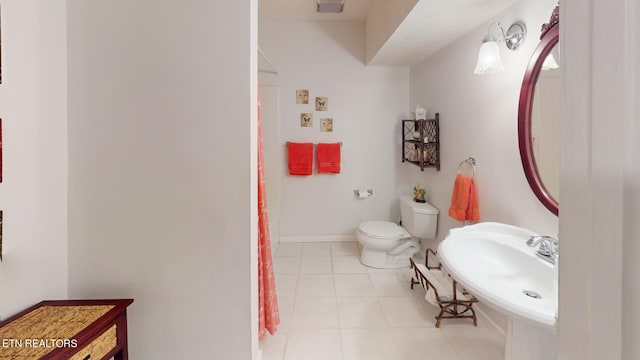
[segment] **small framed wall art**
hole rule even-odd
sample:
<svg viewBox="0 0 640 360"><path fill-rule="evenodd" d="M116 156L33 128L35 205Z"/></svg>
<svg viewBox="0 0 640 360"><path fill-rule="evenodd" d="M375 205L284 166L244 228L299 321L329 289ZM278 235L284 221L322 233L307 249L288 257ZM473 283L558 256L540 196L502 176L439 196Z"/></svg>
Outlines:
<svg viewBox="0 0 640 360"><path fill-rule="evenodd" d="M328 97L316 97L315 100L316 111L327 111L328 109Z"/></svg>
<svg viewBox="0 0 640 360"><path fill-rule="evenodd" d="M2 60L1 62L2 55L2 51L1 44L2 40L1 31L1 23L0 26L0 85L2 82Z"/></svg>
<svg viewBox="0 0 640 360"><path fill-rule="evenodd" d="M3 216L3 211L0 210L0 261L2 261L2 234Z"/></svg>
<svg viewBox="0 0 640 360"><path fill-rule="evenodd" d="M312 127L313 125L313 114L311 113L301 113L300 116L300 126L303 127Z"/></svg>
<svg viewBox="0 0 640 360"><path fill-rule="evenodd" d="M296 90L296 104L309 104L309 90L303 89L299 90Z"/></svg>
<svg viewBox="0 0 640 360"><path fill-rule="evenodd" d="M2 183L3 176L2 175L3 173L2 168L3 170L2 157L2 119L0 119L0 183Z"/></svg>
<svg viewBox="0 0 640 360"><path fill-rule="evenodd" d="M320 131L323 132L333 132L333 119L331 118L323 118L321 119L320 120Z"/></svg>

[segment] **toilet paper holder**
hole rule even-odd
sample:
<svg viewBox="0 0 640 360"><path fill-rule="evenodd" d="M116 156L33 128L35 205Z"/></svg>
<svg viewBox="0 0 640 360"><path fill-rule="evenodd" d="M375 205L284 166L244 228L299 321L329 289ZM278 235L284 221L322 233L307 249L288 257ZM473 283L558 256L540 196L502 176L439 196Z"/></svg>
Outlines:
<svg viewBox="0 0 640 360"><path fill-rule="evenodd" d="M365 189L367 190L361 189L355 189L354 192L355 197L358 198L364 198L369 197L373 195L373 190L371 189Z"/></svg>

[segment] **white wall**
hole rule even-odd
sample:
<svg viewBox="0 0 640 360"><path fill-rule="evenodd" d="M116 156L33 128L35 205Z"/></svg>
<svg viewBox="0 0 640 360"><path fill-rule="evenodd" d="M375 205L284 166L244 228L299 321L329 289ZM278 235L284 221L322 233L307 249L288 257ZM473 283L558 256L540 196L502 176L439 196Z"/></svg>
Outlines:
<svg viewBox="0 0 640 360"><path fill-rule="evenodd" d="M462 224L448 216L454 179L459 163L469 157L477 159L476 182L479 199L481 221L497 221L524 227L541 233L555 236L558 232L558 219L541 204L530 189L524 174L519 153L517 128L519 95L525 69L535 48L539 44L540 26L548 21L552 11L556 4L556 0L520 1L426 60L411 68L411 108L419 104L429 109L429 117L436 112L440 112L441 171L427 169L423 172L411 165L403 165L398 186L403 189L411 189L417 181L426 186L428 198L441 212L439 221L438 240L443 240L451 227L458 227ZM500 48L506 71L497 75L479 76L473 74L479 47L491 21L499 21L506 27L518 20L522 20L527 24L528 34L525 43L515 52L509 50L501 43Z"/></svg>
<svg viewBox="0 0 640 360"><path fill-rule="evenodd" d="M640 223L638 219L640 215L640 162L637 157L640 152L640 127L637 122L640 117L640 55L640 1L629 1L625 13L626 32L627 61L625 65L626 85L624 92L626 96L625 103L628 112L624 122L618 126L626 132L624 155L624 198L623 202L624 244L622 249L624 266L622 270L623 291L621 309L624 309L622 320L622 359L640 359L640 310L637 305L640 301L640 287L637 282L640 275L640 241Z"/></svg>
<svg viewBox="0 0 640 360"><path fill-rule="evenodd" d="M629 3L625 11L626 37L627 57L625 66L626 84L624 92L626 96L625 105L628 112L624 122L621 127L626 133L624 176L624 192L623 209L624 233L623 258L624 266L622 271L623 281L623 296L620 308L625 310L622 319L622 353L623 359L640 359L640 342L636 341L640 338L640 310L637 305L640 301L640 287L637 282L640 277L640 242L636 241L640 238L640 224L637 220L640 216L640 162L637 157L640 152L640 128L637 123L640 116L640 70L637 65L640 61L640 4L637 0ZM621 21L621 14L617 13L620 18L613 21Z"/></svg>
<svg viewBox="0 0 640 360"><path fill-rule="evenodd" d="M69 0L68 4L69 70L69 288L70 297L131 297L136 299L129 312L129 342L132 359L252 359L257 354L256 182L257 0L217 2L98 1Z"/></svg>
<svg viewBox="0 0 640 360"><path fill-rule="evenodd" d="M397 220L396 167L400 157L400 120L408 111L408 68L370 67L364 65L364 23L261 21L259 33L260 45L280 74L269 80L279 87L282 119L281 134L282 183L281 222L280 230L283 241L286 237L298 239L352 235L361 221L373 219ZM314 164L314 174L308 177L290 176L287 172L286 141L301 142L342 142L342 169L339 175L318 174ZM316 95L329 97L329 111L316 113L314 103ZM330 133L320 132L319 122L322 117L333 117L335 130ZM364 200L355 200L353 190L360 187L372 188L374 196ZM310 90L310 105L296 104L296 89ZM304 112L314 113L313 128L300 128L300 114Z"/></svg>
<svg viewBox="0 0 640 360"><path fill-rule="evenodd" d="M4 318L45 299L65 299L67 295L67 133L66 0L41 1L35 0L0 1L1 9L3 82L0 86L0 116L2 120L3 150L3 181L0 185L0 210L4 210L3 233L3 261L0 265L0 317Z"/></svg>
<svg viewBox="0 0 640 360"><path fill-rule="evenodd" d="M567 0L562 3L561 22L561 50L564 55L561 65L570 64L563 73L563 115L561 127L561 186L562 200L560 232L561 237L559 318L558 323L558 359L618 359L629 360L639 358L640 313L638 309L640 269L638 265L640 230L638 226L640 191L640 163L637 158L640 148L638 124L638 111L640 80L638 69L640 46L638 35L639 9L637 1L584 0Z"/></svg>

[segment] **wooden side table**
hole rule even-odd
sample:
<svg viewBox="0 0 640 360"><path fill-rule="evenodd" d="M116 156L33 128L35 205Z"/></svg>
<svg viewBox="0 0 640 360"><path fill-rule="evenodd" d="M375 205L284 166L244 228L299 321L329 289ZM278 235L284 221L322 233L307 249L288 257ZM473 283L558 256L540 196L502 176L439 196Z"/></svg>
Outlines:
<svg viewBox="0 0 640 360"><path fill-rule="evenodd" d="M134 299L115 299L113 300L79 300L43 301L0 323L0 360L39 360L104 360L113 357L117 360L128 360L126 308L132 303Z"/></svg>

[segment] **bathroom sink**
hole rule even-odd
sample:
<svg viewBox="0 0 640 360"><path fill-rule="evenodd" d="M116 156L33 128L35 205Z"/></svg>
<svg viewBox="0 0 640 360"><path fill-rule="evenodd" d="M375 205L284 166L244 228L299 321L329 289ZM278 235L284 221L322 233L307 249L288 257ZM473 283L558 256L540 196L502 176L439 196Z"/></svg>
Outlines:
<svg viewBox="0 0 640 360"><path fill-rule="evenodd" d="M555 355L555 328L558 297L557 288L557 272L554 265L537 256L536 249L527 245L527 240L532 236L540 235L532 231L506 224L485 222L451 230L449 234L438 247L438 255L443 265L455 280L483 303L508 316L509 320L507 332L507 350L505 355L506 359L545 359ZM540 354L539 347L534 344L541 341L552 344L546 350L549 354ZM528 352L531 356L523 355Z"/></svg>
<svg viewBox="0 0 640 360"><path fill-rule="evenodd" d="M538 257L534 248L527 246L526 242L530 237L538 234L528 230L505 224L495 223L481 223L449 231L449 236L440 244L438 252L442 262L454 278L470 292L485 303L508 315L514 316L543 326L554 326L557 303L557 295L554 266Z"/></svg>

